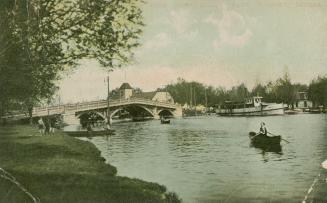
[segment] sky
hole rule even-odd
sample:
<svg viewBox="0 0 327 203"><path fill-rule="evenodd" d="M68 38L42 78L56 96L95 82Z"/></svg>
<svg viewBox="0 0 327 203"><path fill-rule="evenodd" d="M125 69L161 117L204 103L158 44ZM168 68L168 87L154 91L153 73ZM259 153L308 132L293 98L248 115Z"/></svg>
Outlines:
<svg viewBox="0 0 327 203"><path fill-rule="evenodd" d="M130 65L114 71L110 73L110 88L117 88L124 82L128 82L134 87L138 87L146 91L151 91L170 83L176 82L178 77L191 81L197 81L208 85L230 87L243 83L251 88L256 83L274 80L283 75L285 71L289 73L293 82L309 83L314 77L327 74L327 0L163 0L148 0L142 7L145 26L141 40L141 46L135 49L135 58ZM82 60L79 66L65 75L59 83L61 100L67 102L87 101L105 98L106 94L105 72L95 60Z"/></svg>

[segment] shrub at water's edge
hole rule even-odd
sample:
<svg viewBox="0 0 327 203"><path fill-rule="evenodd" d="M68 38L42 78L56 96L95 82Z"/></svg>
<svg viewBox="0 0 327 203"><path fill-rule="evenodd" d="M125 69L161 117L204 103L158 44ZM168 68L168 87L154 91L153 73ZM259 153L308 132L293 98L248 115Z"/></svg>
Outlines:
<svg viewBox="0 0 327 203"><path fill-rule="evenodd" d="M103 158L100 156L100 152L92 143L73 138L59 132L54 135L48 136L39 136L35 128L28 126L13 126L0 128L0 159L1 167L13 175L30 193L39 198L41 202L149 202L163 202L176 203L181 201L175 193L167 192L166 187L156 183L146 182L138 179L116 176L117 171L115 167L105 163ZM0 178L0 196L6 198L2 201L9 202L28 202L30 198L18 188L7 180Z"/></svg>

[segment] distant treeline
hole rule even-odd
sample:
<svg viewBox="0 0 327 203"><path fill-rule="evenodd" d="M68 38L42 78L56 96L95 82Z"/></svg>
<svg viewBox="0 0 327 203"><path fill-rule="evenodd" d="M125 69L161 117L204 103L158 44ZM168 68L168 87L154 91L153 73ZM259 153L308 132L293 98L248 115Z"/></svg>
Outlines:
<svg viewBox="0 0 327 203"><path fill-rule="evenodd" d="M204 84L197 82L189 82L179 77L176 83L167 85L165 88L171 94L176 102L184 105L185 103L193 105L201 104L209 106L213 106L221 104L228 100L241 102L252 96L262 96L266 102L274 102L287 104L292 108L297 98L297 93L302 91L308 93L308 98L313 102L314 106L324 105L322 106L327 107L327 76L320 76L315 79L313 79L309 85L298 83L292 83L289 74L285 73L284 75L276 80L265 83L257 83L253 89L249 89L244 83L233 87L229 89L222 87L205 86Z"/></svg>

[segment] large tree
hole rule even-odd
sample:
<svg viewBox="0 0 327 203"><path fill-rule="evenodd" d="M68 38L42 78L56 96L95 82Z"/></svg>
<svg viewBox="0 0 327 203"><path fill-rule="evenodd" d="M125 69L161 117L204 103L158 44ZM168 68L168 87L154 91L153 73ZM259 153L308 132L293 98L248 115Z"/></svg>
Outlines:
<svg viewBox="0 0 327 203"><path fill-rule="evenodd" d="M312 81L309 86L309 99L310 99L314 102L315 106L323 105L324 109L327 107L327 77L321 77L321 76L313 80Z"/></svg>
<svg viewBox="0 0 327 203"><path fill-rule="evenodd" d="M41 100L48 98L52 95L55 89L55 81L59 79L60 74L65 68L74 66L80 58L95 58L105 67L109 70L129 62L132 56L132 48L137 46L143 24L140 6L141 0L96 0L22 0L18 1L2 0L0 7L0 18L4 19L0 25L5 32L0 34L0 41L5 43L0 46L0 67L1 83L8 75L14 75L11 82L6 82L4 86L6 90L1 89L0 95L6 94L0 107L5 103L10 103L14 100L22 102L31 113L34 105ZM16 89L11 96L5 93L12 88Z"/></svg>
<svg viewBox="0 0 327 203"><path fill-rule="evenodd" d="M293 84L292 83L288 73L286 72L282 78L277 79L273 87L273 92L272 92L275 96L276 103L277 102L281 102L285 103L293 108L294 108L294 105L293 105L296 99L296 90Z"/></svg>

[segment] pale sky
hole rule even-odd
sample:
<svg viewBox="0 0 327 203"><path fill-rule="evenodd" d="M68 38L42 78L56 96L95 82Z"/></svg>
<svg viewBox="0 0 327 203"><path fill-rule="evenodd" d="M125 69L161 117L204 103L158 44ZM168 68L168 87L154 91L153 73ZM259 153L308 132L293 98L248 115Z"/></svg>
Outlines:
<svg viewBox="0 0 327 203"><path fill-rule="evenodd" d="M243 82L251 88L256 81L265 82L280 77L287 68L292 80L296 82L308 83L317 76L327 74L327 0L321 0L168 0L147 0L147 3L143 6L145 27L141 41L142 45L135 50L135 61L127 67L111 72L111 88L117 88L125 79L134 87L139 87L147 92L176 81L178 77L203 83L207 85L231 87ZM106 97L106 85L104 81L106 74L97 62L90 60L82 60L80 66L60 82L60 91L61 99L65 102L73 102L99 99Z"/></svg>

